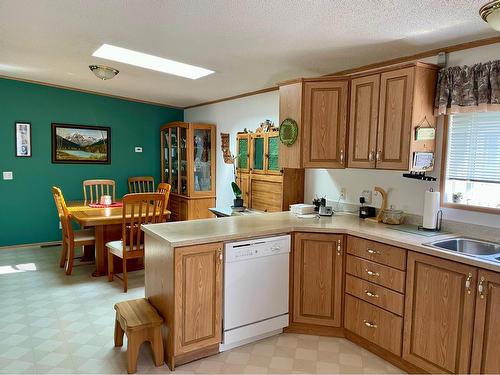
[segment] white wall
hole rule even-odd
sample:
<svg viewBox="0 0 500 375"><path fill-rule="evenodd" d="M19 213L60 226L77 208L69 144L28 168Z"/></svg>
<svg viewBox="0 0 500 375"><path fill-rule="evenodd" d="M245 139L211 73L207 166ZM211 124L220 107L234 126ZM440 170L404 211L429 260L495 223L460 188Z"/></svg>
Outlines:
<svg viewBox="0 0 500 375"><path fill-rule="evenodd" d="M279 102L278 91L271 92L223 102L185 110L184 115L184 119L188 122L194 122L198 121L208 123L212 123L217 125L217 145L216 184L217 206L230 206L234 198L230 184L234 180L233 165L225 164L222 157L220 133L230 133L230 149L234 155L236 151L236 133L246 128L254 130L263 122L268 119L277 124L279 115L278 114Z"/></svg>
<svg viewBox="0 0 500 375"><path fill-rule="evenodd" d="M402 172L365 170L361 169L330 170L320 169L308 169L305 175L305 201L309 203L316 195L325 196L331 200L338 200L340 188L346 188L347 193L346 202L357 204L362 190L379 186L387 190L389 194L389 204L413 214L423 214L424 192L431 187L435 190L439 190L439 182L427 182L402 178ZM277 124L279 115L279 100L278 91L267 93L186 110L185 115L186 121L198 121L209 122L217 124L217 133L226 132L231 134L231 151L235 151L235 133L244 128L255 129L264 119L270 119ZM492 60L500 59L500 43L448 54L448 66L471 64ZM217 205L231 205L232 195L229 184L233 177L232 167L223 163L220 149L218 149L217 160ZM496 227L500 228L500 217L496 215L453 209L444 209L444 215L446 219ZM440 174L443 119L441 118L438 123L436 166L435 171L431 174L439 179ZM422 61L436 63L436 57L431 57ZM378 198L374 196L374 205L378 204ZM220 147L220 136L218 136L218 147Z"/></svg>

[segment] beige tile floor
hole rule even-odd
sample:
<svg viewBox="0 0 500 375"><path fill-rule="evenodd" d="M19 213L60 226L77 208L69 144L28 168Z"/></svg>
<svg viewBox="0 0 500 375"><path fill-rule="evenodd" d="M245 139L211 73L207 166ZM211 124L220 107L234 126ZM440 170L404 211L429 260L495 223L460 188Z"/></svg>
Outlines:
<svg viewBox="0 0 500 375"><path fill-rule="evenodd" d="M131 272L129 292L124 294L118 281L109 284L104 277L96 278L90 277L93 265L82 265L75 267L73 275L68 278L57 266L59 247L43 248L0 249L0 373L126 373L125 348L113 348L114 304L120 300L144 297L143 271ZM184 373L400 373L400 370L365 350L343 339L290 334L282 334L211 357L178 367L175 372ZM170 373L166 366L154 367L149 346L145 344L141 349L138 364L138 373Z"/></svg>

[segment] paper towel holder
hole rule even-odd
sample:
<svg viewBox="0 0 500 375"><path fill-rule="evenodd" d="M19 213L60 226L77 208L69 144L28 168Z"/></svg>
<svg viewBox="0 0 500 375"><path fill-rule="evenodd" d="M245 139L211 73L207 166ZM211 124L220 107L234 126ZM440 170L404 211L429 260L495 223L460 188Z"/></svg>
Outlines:
<svg viewBox="0 0 500 375"><path fill-rule="evenodd" d="M436 227L434 228L426 228L422 226L418 226L418 230L433 232L440 232L441 230L442 224L443 214L442 210L438 210L436 214Z"/></svg>

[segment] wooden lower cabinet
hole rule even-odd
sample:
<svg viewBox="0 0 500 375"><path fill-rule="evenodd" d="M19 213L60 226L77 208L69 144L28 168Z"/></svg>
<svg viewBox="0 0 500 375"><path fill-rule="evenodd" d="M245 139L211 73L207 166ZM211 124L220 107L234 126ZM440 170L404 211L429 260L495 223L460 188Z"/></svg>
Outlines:
<svg viewBox="0 0 500 375"><path fill-rule="evenodd" d="M292 323L299 323L333 327L342 327L342 296L343 254L344 240L342 235L306 233L296 233L294 237L293 260L292 315L291 319Z"/></svg>
<svg viewBox="0 0 500 375"><path fill-rule="evenodd" d="M435 373L468 373L470 369L471 352L473 331L475 299L475 282L477 278L477 269L471 266L409 251L406 288L406 298L403 349L403 359L428 372Z"/></svg>
<svg viewBox="0 0 500 375"><path fill-rule="evenodd" d="M480 270L478 277L478 290L476 300L476 309L474 331L474 337L471 367L471 373L500 373L500 319L498 315L500 311L500 274L498 273Z"/></svg>
<svg viewBox="0 0 500 375"><path fill-rule="evenodd" d="M218 243L176 248L174 265L175 271L174 279L175 291L174 329L175 341L174 355L177 356L214 345L218 345L221 341L222 329L222 255L223 243Z"/></svg>
<svg viewBox="0 0 500 375"><path fill-rule="evenodd" d="M179 221L201 219L215 217L208 209L215 206L215 197L200 197L202 198L194 197L187 197L176 194L171 194L169 199L168 208L171 212L171 221Z"/></svg>

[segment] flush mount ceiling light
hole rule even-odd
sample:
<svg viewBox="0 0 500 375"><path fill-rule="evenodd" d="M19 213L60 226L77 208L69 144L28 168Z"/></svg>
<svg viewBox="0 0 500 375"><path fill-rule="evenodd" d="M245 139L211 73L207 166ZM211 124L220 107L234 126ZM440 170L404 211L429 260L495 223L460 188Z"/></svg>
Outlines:
<svg viewBox="0 0 500 375"><path fill-rule="evenodd" d="M108 80L116 76L119 72L118 70L107 66L99 65L90 65L89 67L96 77L103 80Z"/></svg>
<svg viewBox="0 0 500 375"><path fill-rule="evenodd" d="M214 73L214 71L207 69L179 62L152 55L107 44L104 44L91 55L93 56L132 65L161 72L174 75L192 79L197 79Z"/></svg>
<svg viewBox="0 0 500 375"><path fill-rule="evenodd" d="M494 30L500 31L500 0L496 0L488 3L481 7L480 12L479 10L480 15L484 21L488 23Z"/></svg>

